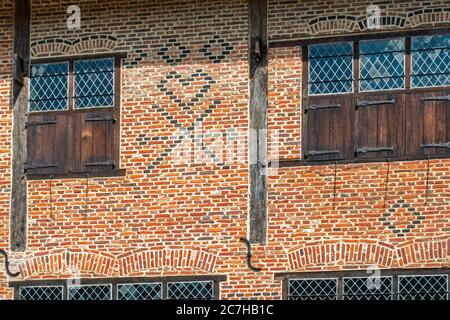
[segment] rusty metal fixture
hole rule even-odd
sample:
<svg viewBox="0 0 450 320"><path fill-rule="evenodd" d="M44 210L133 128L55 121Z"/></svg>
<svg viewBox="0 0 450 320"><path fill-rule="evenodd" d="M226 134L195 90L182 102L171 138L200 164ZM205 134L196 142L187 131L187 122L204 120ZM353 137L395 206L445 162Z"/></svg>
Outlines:
<svg viewBox="0 0 450 320"><path fill-rule="evenodd" d="M256 268L258 267L253 266L251 259L252 257L252 253L251 244L249 240L245 238L240 238L240 241L246 244L247 248L247 254L246 259L248 268L251 270L255 272L257 272L261 271L261 268Z"/></svg>
<svg viewBox="0 0 450 320"><path fill-rule="evenodd" d="M3 255L4 257L5 263L4 261L5 270L6 274L10 277L15 278L15 277L19 276L20 272L18 272L14 273L10 271L9 267L9 263L8 254L2 249L0 249L0 255Z"/></svg>

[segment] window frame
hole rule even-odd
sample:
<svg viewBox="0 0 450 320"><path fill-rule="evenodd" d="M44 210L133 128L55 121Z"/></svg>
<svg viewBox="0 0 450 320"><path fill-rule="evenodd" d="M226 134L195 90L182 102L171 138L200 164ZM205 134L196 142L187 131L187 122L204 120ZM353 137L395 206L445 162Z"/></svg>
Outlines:
<svg viewBox="0 0 450 320"><path fill-rule="evenodd" d="M301 61L302 65L301 82L301 132L302 138L301 159L287 160L277 160L280 167L327 165L336 163L340 164L357 163L365 163L385 161L401 161L435 159L450 158L450 151L445 154L429 155L409 155L378 157L359 159L357 157L334 160L307 160L308 146L308 107L309 99L326 98L347 98L352 100L373 95L390 95L403 94L407 97L415 93L430 93L449 90L450 86L444 86L411 88L411 69L412 65L411 54L411 38L422 36L436 36L450 34L450 27L445 27L426 30L412 30L393 32L374 32L362 34L320 38L286 41L274 42L274 47L298 46L301 50ZM360 41L388 39L400 39L405 38L404 78L405 76L404 89L393 89L369 91L360 91L360 56L359 51L360 45ZM339 42L353 42L353 93L326 94L309 95L309 46L316 44L338 43ZM353 128L353 147L356 147L356 139L355 128ZM354 112L352 122L355 127L355 112Z"/></svg>
<svg viewBox="0 0 450 320"><path fill-rule="evenodd" d="M9 283L9 287L13 288L14 294L14 300L20 300L20 287L38 287L59 286L63 286L63 296L62 300L68 300L68 288L73 286L94 285L111 285L111 300L118 300L118 286L128 284L137 284L158 283L162 285L162 296L161 300L168 300L168 283L173 282L213 282L213 295L212 300L216 300L220 299L220 283L228 280L226 275L198 275L196 276L173 276L151 277L135 277L113 278L83 278L75 285L71 285L70 283L73 279L34 280L16 281Z"/></svg>
<svg viewBox="0 0 450 320"><path fill-rule="evenodd" d="M110 111L115 115L117 130L114 131L113 144L115 149L114 160L116 164L115 168L110 170L78 172L73 172L67 169L66 173L60 174L40 174L26 173L27 179L34 180L80 178L89 175L89 177L108 177L123 176L126 174L126 170L120 168L120 146L121 102L122 64L122 60L128 56L125 52L113 52L110 53L74 55L39 58L35 58L31 60L30 67L35 64L46 64L62 62L68 62L69 66L68 83L68 108L64 110L47 111L29 111L29 102L28 104L27 111L30 116L50 116L67 115L69 123L67 134L67 139L66 164L69 164L72 158L71 152L73 144L73 131L70 123L72 114L86 114L100 112ZM74 103L75 77L74 69L75 61L108 59L109 58L114 59L113 89L114 97L112 106L76 108ZM30 85L28 90L31 90Z"/></svg>
<svg viewBox="0 0 450 320"><path fill-rule="evenodd" d="M274 277L277 280L281 281L282 287L282 300L289 300L289 281L299 279L324 279L337 278L338 280L337 286L338 288L337 300L344 300L343 289L343 282L344 278L351 278L368 277L372 274L368 273L369 269L365 270L332 271L302 272L292 272L276 273ZM399 276L419 276L442 275L447 275L447 290L450 291L450 268L446 267L440 268L407 269L379 269L380 277L392 277L392 300L398 300L398 282ZM447 292L448 299L450 299L450 292Z"/></svg>

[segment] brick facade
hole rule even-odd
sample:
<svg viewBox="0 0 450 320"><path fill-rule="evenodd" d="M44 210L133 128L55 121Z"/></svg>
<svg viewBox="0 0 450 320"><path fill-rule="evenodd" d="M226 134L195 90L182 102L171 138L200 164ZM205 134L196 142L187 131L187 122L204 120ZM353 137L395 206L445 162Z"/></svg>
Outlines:
<svg viewBox="0 0 450 320"><path fill-rule="evenodd" d="M250 298L281 299L281 282L273 278L277 272L362 269L375 264L381 268L450 267L450 160L429 160L429 190L426 196L427 161L392 162L389 166L389 185L386 186L387 163L349 164L280 168L270 174L268 189L268 239L266 245L253 245L253 263L263 270L257 273L250 271L245 262L246 249L238 240L248 232L248 164L246 160L248 121L248 8L245 0L221 1L178 1L78 0L82 16L81 30L67 30L65 9L75 1L33 0L32 25L32 57L45 57L111 52L127 52L122 66L120 167L127 170L124 177L28 181L28 240L26 253L11 254L11 260L22 272L18 280L67 278L75 268L82 277L170 276L175 275L227 275L227 281L221 283L221 299ZM367 1L271 1L269 5L269 39L276 40L363 32ZM278 47L269 49L269 131L277 130L280 144L278 155L271 149L269 158L296 159L301 157L301 50L297 47ZM9 248L9 217L12 113L10 107L13 8L7 0L0 3L0 171L0 248ZM410 29L449 24L450 1L392 1L379 1L385 29ZM197 120L205 130L220 132L235 132L237 137L236 158L214 156L207 152L196 152L203 158L195 162L178 160L182 147L190 144L198 151L198 143L177 138L179 127L195 134L193 127ZM0 275L0 298L11 299L13 294L2 271Z"/></svg>

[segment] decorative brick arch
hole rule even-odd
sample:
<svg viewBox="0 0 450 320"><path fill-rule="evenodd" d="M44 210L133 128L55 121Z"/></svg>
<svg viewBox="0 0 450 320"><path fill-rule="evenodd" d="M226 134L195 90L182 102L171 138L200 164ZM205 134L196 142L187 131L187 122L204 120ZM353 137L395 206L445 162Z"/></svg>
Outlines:
<svg viewBox="0 0 450 320"><path fill-rule="evenodd" d="M36 41L31 44L31 53L32 57L46 57L54 55L72 55L90 53L94 53L111 52L118 46L118 39L113 36L100 34L98 35L92 35L73 40L67 40L56 38L52 38Z"/></svg>
<svg viewBox="0 0 450 320"><path fill-rule="evenodd" d="M393 247L387 244L375 241L336 240L336 241L313 242L305 245L288 253L288 257L289 269L292 271L306 267L325 265L335 265L340 262L346 265L375 265L388 268L393 266L395 258L395 251Z"/></svg>
<svg viewBox="0 0 450 320"><path fill-rule="evenodd" d="M380 17L380 28L383 29L400 29L405 27L407 20L407 18L403 16L395 15L386 15ZM369 30L367 23L368 24L367 16L363 16L358 19L358 24L360 29L363 30Z"/></svg>
<svg viewBox="0 0 450 320"><path fill-rule="evenodd" d="M148 250L135 252L118 259L119 276L123 276L154 270L181 270L185 269L201 271L209 273L215 272L217 260L217 255L203 250L175 249L163 249L159 250Z"/></svg>
<svg viewBox="0 0 450 320"><path fill-rule="evenodd" d="M399 267L410 266L415 264L430 263L443 264L448 266L450 263L450 238L445 238L441 239L437 239L417 240L413 243L409 243L398 247L397 251Z"/></svg>
<svg viewBox="0 0 450 320"><path fill-rule="evenodd" d="M23 262L18 265L21 275L20 275L23 279L40 276L71 275L75 272L79 273L80 275L87 274L98 276L112 276L114 272L115 258L96 251L88 251L80 249L68 249L70 250L65 250L49 252L41 252L33 254L25 258Z"/></svg>
<svg viewBox="0 0 450 320"><path fill-rule="evenodd" d="M327 16L322 16L311 20L308 25L310 33L315 35L324 34L333 34L339 32L344 32L346 33L354 31L357 25L357 21L356 17L348 15L331 15Z"/></svg>
<svg viewBox="0 0 450 320"><path fill-rule="evenodd" d="M426 25L444 23L448 23L450 20L450 8L446 7L438 7L434 8L425 8L414 11L408 14L408 22L410 27L417 27L422 25Z"/></svg>

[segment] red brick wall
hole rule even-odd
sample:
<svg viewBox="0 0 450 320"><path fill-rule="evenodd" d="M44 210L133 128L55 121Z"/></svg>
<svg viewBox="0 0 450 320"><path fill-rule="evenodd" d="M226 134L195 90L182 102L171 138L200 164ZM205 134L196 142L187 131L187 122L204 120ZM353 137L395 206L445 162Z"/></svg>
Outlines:
<svg viewBox="0 0 450 320"><path fill-rule="evenodd" d="M0 4L0 102L0 248L9 248L9 227L10 205L10 194L11 186L10 182L11 176L11 159L12 155L11 146L12 124L12 115L10 99L11 99L12 76L13 28L13 23L12 6L10 1L2 1ZM0 298L10 296L11 292L6 286L6 279L3 272L3 258L1 258L0 275Z"/></svg>
<svg viewBox="0 0 450 320"><path fill-rule="evenodd" d="M127 172L125 177L91 178L86 202L86 179L53 180L51 206L49 181L29 181L29 204L28 243L24 261L13 255L22 270L21 279L42 279L67 278L75 267L82 277L223 274L229 279L221 284L221 298L281 298L281 282L274 280L274 272L352 269L360 269L375 264L383 268L449 266L450 160L434 160L430 162L430 193L425 203L426 161L391 163L389 185L386 190L386 163L337 165L336 196L334 201L334 166L283 168L269 176L269 224L267 245L254 245L254 264L263 268L260 273L249 272L245 261L246 249L238 240L247 235L248 182L246 156L246 139L248 124L247 4L245 0L221 1L89 1L57 1L33 0L32 51L35 57L70 55L98 52L127 51L122 70L121 165ZM280 144L278 157L272 149L270 158L299 159L301 152L301 57L299 48L275 48L269 50L269 130L278 130ZM275 39L358 31L354 23L332 21L325 25L308 25L316 16L344 10L350 16L363 16L367 1L299 1L269 1L269 38ZM197 163L176 159L181 146L171 146L175 128L161 112L165 111L186 126L211 105L216 105L203 121L203 128L220 132L235 130L243 141L239 142L242 159L223 158L218 165L207 158ZM10 49L0 51L0 103L2 115L0 150L6 154L0 159L1 178L0 197L0 245L8 248L10 142L11 124L8 95L10 87ZM449 7L450 1L415 1L401 2L392 0L381 4L382 8L404 16L431 3L433 7ZM169 86L184 101L206 83L211 86L189 114L160 90L160 85ZM67 5L79 4L82 16L81 30L66 29ZM174 43L178 50L170 50L171 55L179 56L179 51L191 51L179 64L171 65L158 52ZM401 236L382 223L393 224L397 228L411 224L411 217L421 217L413 229ZM11 47L10 30L2 18L0 43ZM201 51L211 40L212 55L225 56L215 63ZM0 298L11 298L11 292L5 288L0 274ZM405 22L405 27L413 28L412 21L429 19L418 14ZM178 74L191 84L184 89L173 79ZM1 7L0 15L10 16L11 8ZM433 24L445 17L436 14Z"/></svg>

